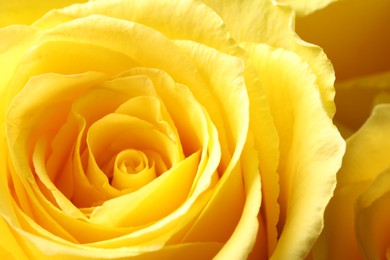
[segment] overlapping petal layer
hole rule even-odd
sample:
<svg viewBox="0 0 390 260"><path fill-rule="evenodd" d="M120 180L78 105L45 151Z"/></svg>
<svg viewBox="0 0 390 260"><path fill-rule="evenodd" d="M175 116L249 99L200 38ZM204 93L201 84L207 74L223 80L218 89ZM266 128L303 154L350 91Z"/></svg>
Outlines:
<svg viewBox="0 0 390 260"><path fill-rule="evenodd" d="M136 259L206 259L285 258L297 259L307 255L322 227L322 214L334 187L334 179L343 151L343 143L331 121L334 112L332 68L321 49L301 41L293 32L293 11L269 1L243 1L205 4L201 1L115 1L94 1L49 12L30 27L16 26L0 29L0 35L13 39L1 45L0 64L8 64L0 79L2 105L1 116L4 123L4 167L0 182L5 192L0 199L1 228L15 239L10 245L19 245L27 258L43 258L46 254L55 259L77 257L81 259L128 257Z"/></svg>
<svg viewBox="0 0 390 260"><path fill-rule="evenodd" d="M320 259L339 259L352 258L356 259L369 258L385 258L389 247L387 234L388 220L387 202L388 198L388 173L389 161L388 150L390 145L388 133L390 124L390 106L382 104L377 106L363 127L348 139L346 154L343 161L343 165L338 176L338 187L335 192L335 196L331 201L325 215L325 228L315 248L314 254Z"/></svg>
<svg viewBox="0 0 390 260"><path fill-rule="evenodd" d="M320 98L316 85L315 77L307 64L303 62L301 58L295 54L281 49L273 49L266 45L260 44L246 44L245 47L250 54L256 68L262 76L262 83L265 88L270 105L271 112L280 138L280 160L278 170L280 177L280 193L279 200L281 213L278 225L280 237L273 258L294 258L299 259L306 256L322 228L322 216L326 203L321 208L318 203L322 200L328 201L335 186L335 177L332 173L341 165L334 163L333 153L343 154L343 147L338 145L341 141L336 128L330 124L330 120L321 106ZM316 121L309 121L311 117L316 117ZM317 134L306 134L309 132Z"/></svg>

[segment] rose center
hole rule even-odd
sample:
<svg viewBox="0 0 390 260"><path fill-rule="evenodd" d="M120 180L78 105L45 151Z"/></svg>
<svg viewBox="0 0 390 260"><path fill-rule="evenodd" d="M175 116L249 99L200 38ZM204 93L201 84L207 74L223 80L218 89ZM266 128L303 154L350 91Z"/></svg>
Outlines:
<svg viewBox="0 0 390 260"><path fill-rule="evenodd" d="M155 168L155 164L153 158L148 159L148 155L141 151L133 149L127 149L120 152L110 160L110 162L104 167L104 171L107 175L110 180L111 185L115 188L119 190L135 190L145 185L155 179L157 175Z"/></svg>

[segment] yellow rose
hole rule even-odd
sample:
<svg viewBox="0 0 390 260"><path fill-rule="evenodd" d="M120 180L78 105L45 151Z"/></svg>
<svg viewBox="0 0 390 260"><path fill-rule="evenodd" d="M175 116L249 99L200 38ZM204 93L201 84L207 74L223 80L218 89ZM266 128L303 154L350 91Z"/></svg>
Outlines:
<svg viewBox="0 0 390 260"><path fill-rule="evenodd" d="M1 151L0 156L0 253L18 259L93 259L97 258L168 259L267 259L302 259L309 253L323 226L323 213L335 187L335 174L339 168L344 150L344 143L332 121L334 110L333 68L320 48L300 40L293 31L293 11L270 1L135 1L115 0L111 1L93 1L50 11L31 25L13 25L0 30ZM18 15L9 15L8 23L18 23Z"/></svg>
<svg viewBox="0 0 390 260"><path fill-rule="evenodd" d="M353 1L349 0L339 2L313 15L298 20L297 29L302 37L321 45L329 56L334 64L336 72L336 99L337 112L335 118L338 125L347 141L347 147L342 167L337 178L338 182L335 194L330 203L325 215L325 228L313 252L316 259L390 259L390 253L390 195L390 159L389 155L390 145L390 38L388 33L390 29L390 2L386 0L365 1L361 0Z"/></svg>

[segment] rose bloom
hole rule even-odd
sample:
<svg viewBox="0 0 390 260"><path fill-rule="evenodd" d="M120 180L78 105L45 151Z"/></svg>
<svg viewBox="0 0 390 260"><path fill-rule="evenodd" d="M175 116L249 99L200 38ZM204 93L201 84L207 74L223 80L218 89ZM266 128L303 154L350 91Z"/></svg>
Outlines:
<svg viewBox="0 0 390 260"><path fill-rule="evenodd" d="M301 259L307 256L323 228L323 214L333 192L345 144L332 120L335 110L332 66L321 48L300 40L293 30L294 11L271 1L136 1L114 0L87 2L45 12L55 4L33 1L29 10L19 2L1 1L2 22L0 52L1 129L0 158L0 253L7 258L24 259L112 259L116 258L153 259Z"/></svg>
<svg viewBox="0 0 390 260"><path fill-rule="evenodd" d="M347 0L333 4L325 9L297 21L297 29L302 37L321 45L329 56L335 66L336 74L336 99L337 112L335 118L338 126L347 140L347 147L342 167L337 176L338 184L334 195L325 214L325 226L324 231L315 247L313 254L318 259L390 259L390 98L390 26L390 2L386 0L365 1L361 0Z"/></svg>

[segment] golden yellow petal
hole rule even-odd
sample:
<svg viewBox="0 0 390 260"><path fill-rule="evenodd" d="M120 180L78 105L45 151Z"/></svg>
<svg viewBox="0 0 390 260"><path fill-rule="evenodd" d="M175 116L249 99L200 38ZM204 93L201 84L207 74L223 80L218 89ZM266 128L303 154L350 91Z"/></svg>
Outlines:
<svg viewBox="0 0 390 260"><path fill-rule="evenodd" d="M16 216L13 210L12 198L10 194L9 186L9 182L8 178L10 177L8 170L7 155L7 148L4 136L4 132L2 131L0 137L1 142L0 151L0 188L2 192L0 194L0 234L1 232L0 241L0 256L8 258L5 259L28 259L28 257L25 253L21 244L17 233L13 231L13 229L8 222L13 223L17 222Z"/></svg>
<svg viewBox="0 0 390 260"><path fill-rule="evenodd" d="M159 219L166 216L182 204L188 195L192 183L197 170L197 166L199 162L199 153L187 158L182 162L153 181L149 184L134 192L104 202L102 206L97 207L92 213L90 217L90 222L111 226L123 226L121 227L143 225ZM132 244L135 246L139 243L136 239ZM127 245L130 245L128 240ZM174 190L176 192L170 192Z"/></svg>
<svg viewBox="0 0 390 260"><path fill-rule="evenodd" d="M249 120L248 114L249 108L248 96L244 80L244 65L243 61L235 57L224 54L200 44L189 41L175 41L176 44L185 50L192 59L208 87L208 91L189 86L195 95L206 109L217 128L220 142L222 149L222 161L219 170L229 172L234 167L239 158L240 154L245 143ZM226 156L228 154L233 157Z"/></svg>
<svg viewBox="0 0 390 260"><path fill-rule="evenodd" d="M178 145L180 145L178 134L173 121L168 113L164 104L156 97L144 96L139 97L135 97L124 103L115 110L115 113L131 115L144 120L148 122L153 124L159 131L163 133L167 136L174 141L178 141Z"/></svg>
<svg viewBox="0 0 390 260"><path fill-rule="evenodd" d="M153 162L149 162L149 160L146 153L132 149L127 149L119 153L112 162L113 166L112 171L112 178L110 184L113 187L119 190L129 189L131 190L135 190L144 186L149 183L157 177L157 174L154 167ZM103 170L107 175L107 167Z"/></svg>
<svg viewBox="0 0 390 260"><path fill-rule="evenodd" d="M27 255L25 253L17 238L17 233L15 236L15 234L9 226L7 222L2 218L4 217L0 217L0 230L1 234L0 239L0 257L5 257L5 259L16 259L14 260L21 259L25 260L29 259Z"/></svg>
<svg viewBox="0 0 390 260"><path fill-rule="evenodd" d="M101 249L80 247L76 245L69 246L65 246L50 242L52 241L43 240L37 237L29 237L29 241L33 242L29 244L29 255L35 259L42 259L47 260L52 259L56 260L71 259L84 260L104 258L105 259L117 259L128 258L137 260L162 259L160 260L181 259L198 260L199 258L204 259L211 259L219 251L223 244L214 242L206 243L197 243L174 245L169 245L163 248L159 248L151 246L145 247L131 248L121 247L120 251L117 248L113 249Z"/></svg>
<svg viewBox="0 0 390 260"><path fill-rule="evenodd" d="M222 242L227 241L235 229L241 215L245 201L244 185L243 185L241 172L239 167L235 167L229 174L224 174L218 182L208 203L197 220L192 226L191 229L184 239L185 243L189 242L204 241L217 241ZM241 242L244 244L248 243L248 238Z"/></svg>
<svg viewBox="0 0 390 260"><path fill-rule="evenodd" d="M100 73L91 73L93 72L75 76L64 76L53 74L48 74L33 78L29 82L14 100L8 111L7 132L7 136L9 144L16 152L17 156L11 152L11 157L16 165L20 165L21 168L16 167L28 178L32 178L29 175L30 169L25 168L28 164L28 153L31 146L37 139L40 135L51 133L51 131L56 130L60 127L67 115L68 111L63 111L64 104L71 101L90 87L106 78L106 76ZM54 111L47 109L51 107ZM27 165L23 166L23 162ZM46 121L50 118L52 120ZM22 159L25 155L27 157Z"/></svg>
<svg viewBox="0 0 390 260"><path fill-rule="evenodd" d="M54 40L49 42L42 38L36 45L32 45L28 52L23 56L17 69L12 76L8 86L11 97L15 96L24 86L30 78L39 75L48 73L69 74L80 74L89 71L99 71L111 75L117 74L130 67L137 66L136 62L127 56L114 50L110 50L96 45L87 43L67 42ZM107 60L111 60L112 63L107 64Z"/></svg>
<svg viewBox="0 0 390 260"><path fill-rule="evenodd" d="M199 173L192 188L191 193L202 190L210 186L210 178L214 173L216 168L220 162L221 153L216 130L214 124L208 115L210 113L200 106L199 101L195 99L192 92L186 87L182 85L174 83L172 79L166 73L156 69L136 68L125 73L125 75L146 75L151 79L159 96L164 104L177 129L183 149L184 155L189 155L197 151L202 147L202 157L199 166ZM202 90L207 92L207 89Z"/></svg>
<svg viewBox="0 0 390 260"><path fill-rule="evenodd" d="M265 91L260 80L257 72L250 60L246 60L245 79L250 102L250 123L249 128L253 135L255 145L260 163L259 168L261 177L262 189L262 198L261 211L259 215L260 228L266 229L258 233L258 241L256 242L255 251L260 251L264 258L269 258L276 247L278 234L276 227L279 220L279 206L278 202L279 192L279 177L276 171L279 163L279 137L273 120ZM265 250L264 245L267 245Z"/></svg>
<svg viewBox="0 0 390 260"><path fill-rule="evenodd" d="M257 218L261 202L261 189L259 169L259 164L257 152L253 147L253 141L252 136L249 136L241 157L241 168L243 179L243 183L245 191L245 200L241 215L232 235L216 256L215 259L226 259L230 258L235 259L247 259L254 246L261 248L259 249L255 248L261 253L267 250L267 246L256 243L257 234L259 231L259 224ZM218 204L224 204L223 200L218 203L218 199L215 203L214 207L218 208ZM259 255L250 254L254 259L259 257ZM225 188L223 184L220 189L220 193ZM224 181L223 176L220 182ZM225 185L229 182L226 180ZM230 202L229 205L233 205ZM219 221L221 221L218 216Z"/></svg>

